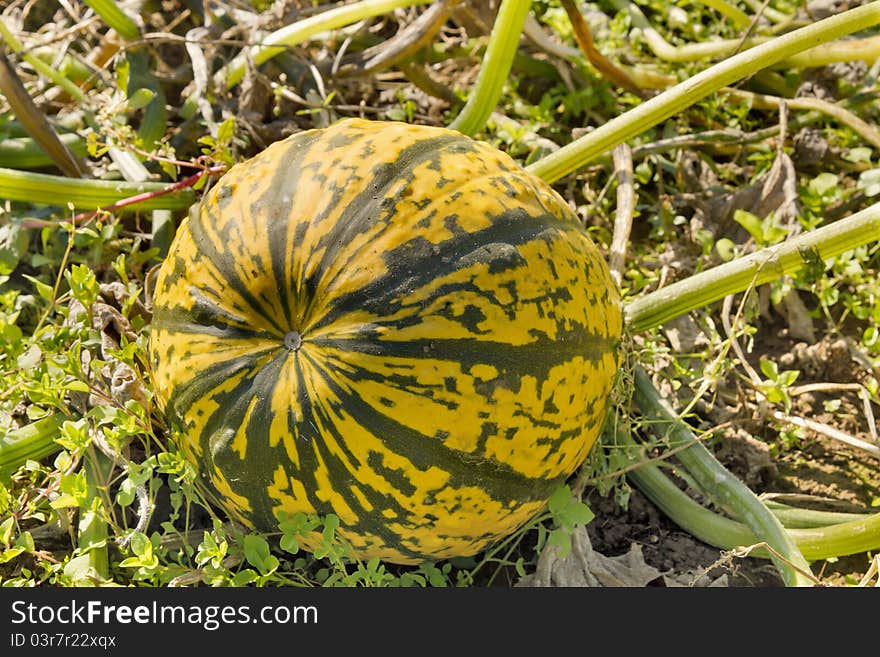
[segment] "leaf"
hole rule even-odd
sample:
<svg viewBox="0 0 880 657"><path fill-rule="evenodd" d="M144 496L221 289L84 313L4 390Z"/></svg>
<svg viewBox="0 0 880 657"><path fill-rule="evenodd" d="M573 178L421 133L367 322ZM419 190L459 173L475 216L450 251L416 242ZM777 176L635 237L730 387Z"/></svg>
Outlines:
<svg viewBox="0 0 880 657"><path fill-rule="evenodd" d="M274 571L278 567L279 563L278 559L271 554L270 548L268 543L262 536L249 534L244 536L243 547L245 557L248 562L259 570L261 574L266 575Z"/></svg>
<svg viewBox="0 0 880 657"><path fill-rule="evenodd" d="M872 153L872 149L868 147L855 147L850 149L845 153L843 154L842 159L850 162L857 163L863 162L870 163ZM822 175L832 175L830 174L819 174Z"/></svg>
<svg viewBox="0 0 880 657"><path fill-rule="evenodd" d="M253 569L245 569L235 574L230 583L232 586L239 587L244 586L253 582L259 577Z"/></svg>
<svg viewBox="0 0 880 657"><path fill-rule="evenodd" d="M549 533L546 545L554 547L558 550L559 558L565 558L571 550L571 534L560 529L554 529Z"/></svg>
<svg viewBox="0 0 880 657"><path fill-rule="evenodd" d="M135 498L136 492L136 486L130 478L126 478L121 484L116 496L116 501L120 506L125 507L131 505Z"/></svg>
<svg viewBox="0 0 880 657"><path fill-rule="evenodd" d="M283 534L280 540L280 545L281 549L291 554L296 554L300 551L300 546L298 538L290 534Z"/></svg>
<svg viewBox="0 0 880 657"><path fill-rule="evenodd" d="M857 184L857 188L861 191L868 197L872 197L880 194L880 169L869 169L860 174Z"/></svg>
<svg viewBox="0 0 880 657"><path fill-rule="evenodd" d="M820 196L824 196L837 188L839 181L838 176L831 173L825 172L818 175L809 182L809 189L816 194ZM858 149L853 149L854 151Z"/></svg>
<svg viewBox="0 0 880 657"><path fill-rule="evenodd" d="M760 368L763 374L769 379L776 381L779 375L778 366L775 361L765 358L760 360Z"/></svg>
<svg viewBox="0 0 880 657"><path fill-rule="evenodd" d="M762 221L755 215L744 210L739 209L734 212L734 220L749 232L749 234L758 242L762 242L764 233Z"/></svg>
<svg viewBox="0 0 880 657"><path fill-rule="evenodd" d="M0 275L7 275L12 273L18 265L20 259L26 255L28 246L30 239L30 233L18 223L11 223L0 226Z"/></svg>
<svg viewBox="0 0 880 657"><path fill-rule="evenodd" d="M145 88L139 88L130 95L128 99L128 106L133 109L139 109L144 107L152 101L156 95L155 91Z"/></svg>

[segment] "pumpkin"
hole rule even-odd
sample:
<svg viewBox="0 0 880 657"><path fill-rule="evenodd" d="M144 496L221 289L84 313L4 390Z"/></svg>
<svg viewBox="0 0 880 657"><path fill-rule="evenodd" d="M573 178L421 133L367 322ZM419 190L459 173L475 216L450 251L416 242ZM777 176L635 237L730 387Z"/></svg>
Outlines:
<svg viewBox="0 0 880 657"><path fill-rule="evenodd" d="M475 554L516 530L542 510L553 491L584 461L602 426L615 373L622 323L619 296L601 254L562 197L499 150L449 129L345 119L327 128L299 132L228 170L180 226L157 278L149 350L157 398L180 435L181 450L198 466L207 487L231 517L258 531L276 530L282 514L334 514L340 519L339 535L351 544L355 556L405 564Z"/></svg>

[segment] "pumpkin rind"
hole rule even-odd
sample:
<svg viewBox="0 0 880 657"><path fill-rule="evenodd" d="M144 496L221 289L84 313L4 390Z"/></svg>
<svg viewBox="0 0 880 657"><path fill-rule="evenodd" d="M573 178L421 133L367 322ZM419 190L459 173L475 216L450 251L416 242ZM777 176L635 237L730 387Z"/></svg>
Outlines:
<svg viewBox="0 0 880 657"><path fill-rule="evenodd" d="M277 529L278 511L338 515L340 530L360 557L408 563L473 554L512 532L541 510L554 489L581 464L600 431L616 369L621 316L618 294L601 255L563 199L497 149L447 129L346 119L328 128L296 134L229 170L206 196L199 209L182 223L157 279L149 347L158 399L183 436L181 448L194 460L222 504L239 521L261 530Z"/></svg>

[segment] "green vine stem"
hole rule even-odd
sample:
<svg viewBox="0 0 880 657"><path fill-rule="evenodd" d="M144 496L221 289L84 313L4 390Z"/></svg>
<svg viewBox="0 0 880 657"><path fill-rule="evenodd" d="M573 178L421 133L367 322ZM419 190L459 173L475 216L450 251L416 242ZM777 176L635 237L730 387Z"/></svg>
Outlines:
<svg viewBox="0 0 880 657"><path fill-rule="evenodd" d="M763 500L765 504L787 529L796 528L811 528L824 527L852 521L869 519L872 514L860 513L824 511L800 508L794 507L769 500Z"/></svg>
<svg viewBox="0 0 880 657"><path fill-rule="evenodd" d="M699 3L704 5L713 9L727 18L737 27L741 29L747 28L751 21L748 15L737 7L728 3L724 0L699 0Z"/></svg>
<svg viewBox="0 0 880 657"><path fill-rule="evenodd" d="M587 163L621 143L647 130L692 105L699 100L720 89L807 49L880 23L880 2L872 2L867 5L849 10L786 34L724 60L600 126L586 135L528 166L529 171L548 182L553 182L581 168Z"/></svg>
<svg viewBox="0 0 880 657"><path fill-rule="evenodd" d="M691 444L677 453L678 459L701 488L721 507L729 510L747 526L764 542L778 554L771 557L787 586L812 586L812 580L807 576L810 572L808 563L781 523L750 489L721 465L704 445L695 438L691 430L669 406L654 387L645 371L637 365L634 374L634 401L650 420L655 430L667 434L675 444Z"/></svg>
<svg viewBox="0 0 880 657"><path fill-rule="evenodd" d="M735 293L740 292L795 272L806 266L825 268L824 261L850 250L880 240L880 202L855 214L773 246L768 247L697 274L640 297L627 304L624 311L630 331L636 332L653 328L671 319Z"/></svg>
<svg viewBox="0 0 880 657"><path fill-rule="evenodd" d="M530 0L502 0L489 40L475 85L464 107L448 127L469 136L473 135L483 128L497 105L508 77L530 7Z"/></svg>
<svg viewBox="0 0 880 657"><path fill-rule="evenodd" d="M170 186L166 183L160 183L88 180L67 178L60 176L0 168L0 198L46 205L62 205L71 204L75 207L91 211L110 205L127 198L149 192L164 192ZM126 210L147 210L158 209L181 210L190 207L196 200L196 194L190 189L182 189L170 194L154 197L132 205L126 206Z"/></svg>
<svg viewBox="0 0 880 657"><path fill-rule="evenodd" d="M4 479L10 475L28 460L37 461L58 451L61 446L53 440L58 434L60 427L66 418L61 412L37 420L25 426L8 431L0 439L0 479Z"/></svg>
<svg viewBox="0 0 880 657"><path fill-rule="evenodd" d="M108 523L105 519L103 498L107 496L108 482L114 464L110 459L92 446L84 456L84 470L86 481L87 495L81 506L78 526L77 547L82 553L81 557L87 565L87 576L96 577L100 581L109 579Z"/></svg>
<svg viewBox="0 0 880 657"><path fill-rule="evenodd" d="M92 8L108 26L112 28L124 39L130 41L140 38L140 30L136 22L123 11L114 0L84 0L85 4Z"/></svg>
<svg viewBox="0 0 880 657"><path fill-rule="evenodd" d="M727 550L738 547L755 545L761 541L746 525L716 513L702 506L672 482L663 472L661 467L653 463L646 462L629 471L627 475L639 489L666 515L684 530L705 543ZM880 550L880 513L832 525L812 528L792 528L785 530L797 546L804 558L812 562L871 551ZM635 452L637 445L631 438L618 434L621 443ZM766 551L757 551L750 553L755 556L768 557Z"/></svg>
<svg viewBox="0 0 880 657"><path fill-rule="evenodd" d="M14 167L18 169L34 169L52 166L54 162L32 138L26 137L8 137L0 141L0 167ZM86 142L74 133L63 133L58 136L60 141L75 157L83 157L88 156Z"/></svg>
<svg viewBox="0 0 880 657"><path fill-rule="evenodd" d="M226 66L217 71L215 78L216 86L231 89L243 80L249 56L257 67L283 52L286 48L299 44L320 33L347 26L358 21L373 17L399 9L427 3L431 0L362 0L362 1L332 9L289 25L266 36L260 43L239 54Z"/></svg>

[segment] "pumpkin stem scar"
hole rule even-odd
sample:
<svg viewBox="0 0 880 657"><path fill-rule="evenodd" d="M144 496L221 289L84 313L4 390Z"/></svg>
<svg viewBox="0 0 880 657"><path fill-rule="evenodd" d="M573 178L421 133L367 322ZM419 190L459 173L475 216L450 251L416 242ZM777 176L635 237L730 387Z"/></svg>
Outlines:
<svg viewBox="0 0 880 657"><path fill-rule="evenodd" d="M289 331L284 337L284 343L287 348L288 349L293 352L298 351L302 344L302 337L300 333L296 331Z"/></svg>

